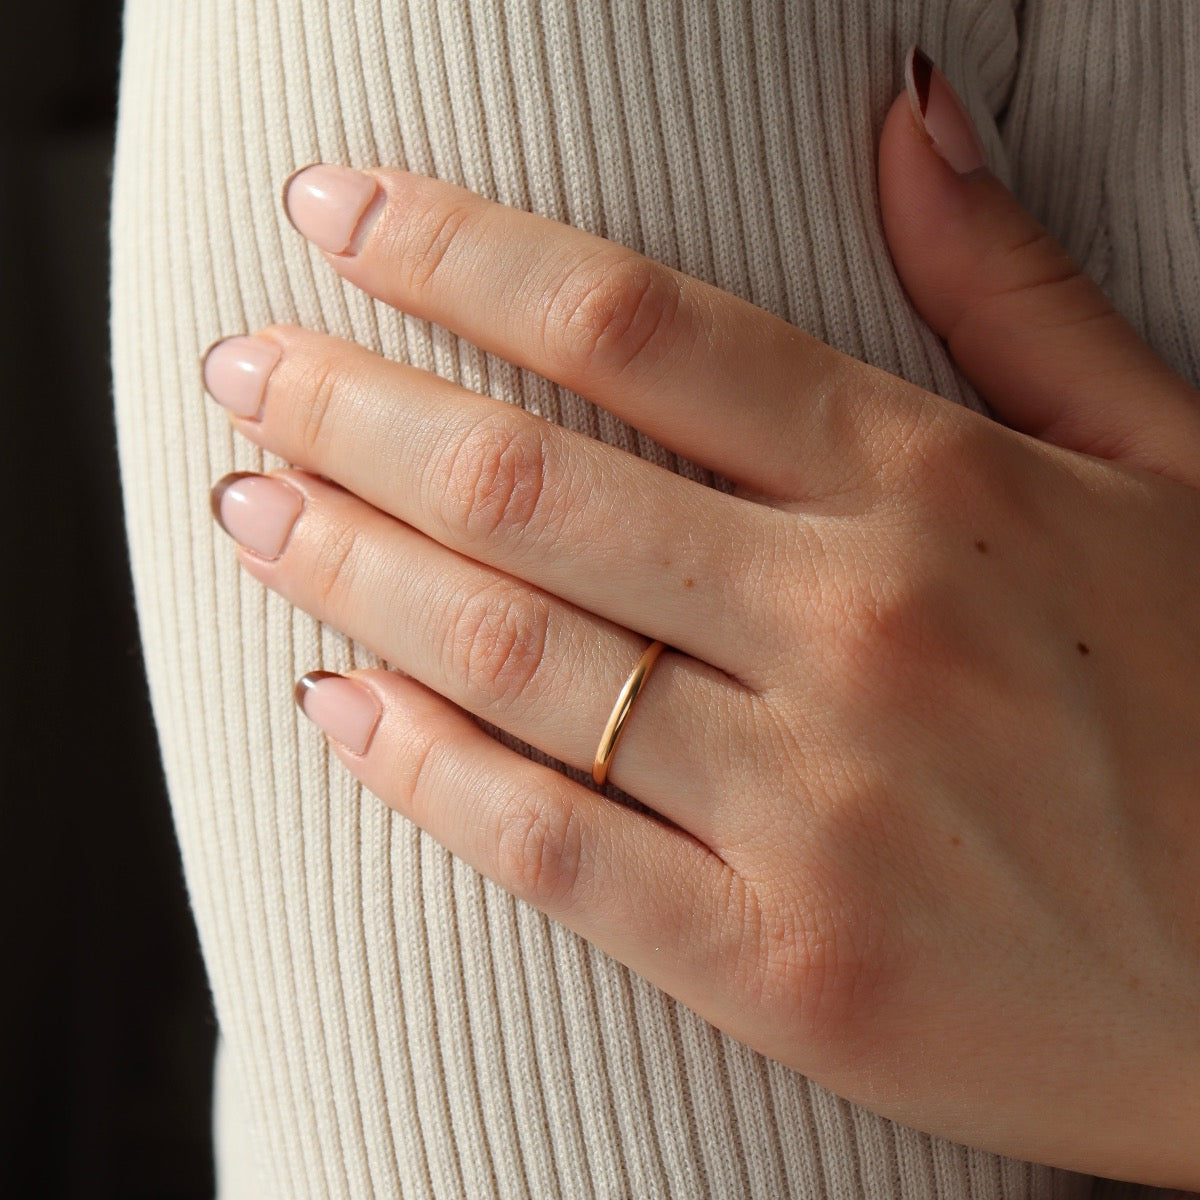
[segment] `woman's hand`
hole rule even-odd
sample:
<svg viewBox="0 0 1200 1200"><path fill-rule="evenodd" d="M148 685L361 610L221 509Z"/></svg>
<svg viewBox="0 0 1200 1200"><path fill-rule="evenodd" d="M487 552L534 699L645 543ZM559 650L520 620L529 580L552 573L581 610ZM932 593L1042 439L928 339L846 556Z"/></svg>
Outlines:
<svg viewBox="0 0 1200 1200"><path fill-rule="evenodd" d="M253 576L403 670L307 676L303 704L366 786L496 882L562 921L735 1037L873 1110L962 1142L1047 1163L1164 1185L1200 1187L1200 396L1151 352L990 173L943 79L916 60L884 130L880 159L883 217L908 292L1011 429L835 351L749 303L599 238L408 172L310 168L289 184L290 214L343 277L382 299L574 390L737 485L736 496L714 491L513 407L327 336L280 326L222 343L207 357L206 381L244 435L299 469L221 480L214 504ZM590 770L607 716L649 638L667 643L611 764L612 781L667 820L624 806L488 737L468 714L485 718L580 772Z"/></svg>

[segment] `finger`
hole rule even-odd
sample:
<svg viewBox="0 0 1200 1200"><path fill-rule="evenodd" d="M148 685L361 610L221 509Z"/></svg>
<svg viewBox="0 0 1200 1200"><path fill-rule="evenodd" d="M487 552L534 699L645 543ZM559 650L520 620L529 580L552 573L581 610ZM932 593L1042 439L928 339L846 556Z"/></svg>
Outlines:
<svg viewBox="0 0 1200 1200"><path fill-rule="evenodd" d="M344 677L320 676L297 690L304 711L329 731L336 755L367 788L501 887L556 919L660 987L729 1029L745 1027L745 1013L735 1001L742 972L751 973L760 957L750 889L716 854L687 834L593 792L497 743L441 697L395 674L372 669ZM722 988L712 986L712 964L722 966Z"/></svg>
<svg viewBox="0 0 1200 1200"><path fill-rule="evenodd" d="M918 389L838 352L755 305L593 234L500 204L440 180L398 170L355 171L319 164L295 175L284 190L294 225L326 251L327 260L344 278L394 306L447 327L471 342L572 389L683 455L758 493L794 499L841 489L847 473L858 479L863 448L858 421L874 429L880 405L925 395Z"/></svg>
<svg viewBox="0 0 1200 1200"><path fill-rule="evenodd" d="M269 365L267 390L251 388L250 409L261 418L237 421L245 435L299 467L337 481L360 497L458 551L530 582L573 603L736 674L749 669L750 631L763 598L752 583L778 513L696 483L492 398L480 395L410 366L394 364L348 342L294 328L275 327L261 337L232 339L208 353L204 372L210 390L230 404L229 383L238 363Z"/></svg>
<svg viewBox="0 0 1200 1200"><path fill-rule="evenodd" d="M293 470L273 476L227 476L214 489L214 513L243 549L240 557L247 570L290 602L341 631L460 706L580 771L590 772L603 730L621 689L646 646L645 639L451 551L331 484ZM649 678L613 760L610 776L616 785L701 837L715 836L724 789L710 754L702 765L694 750L701 745L724 745L730 720L741 722L752 699L718 671L687 656L668 651Z"/></svg>
<svg viewBox="0 0 1200 1200"><path fill-rule="evenodd" d="M1127 462L1190 482L1200 482L1200 393L1169 369L1055 240L989 171L973 125L945 78L914 48L908 60L906 91L895 101L885 123L879 150L880 197L885 228L897 269L918 310L947 343L959 365L1007 424L1070 449Z"/></svg>

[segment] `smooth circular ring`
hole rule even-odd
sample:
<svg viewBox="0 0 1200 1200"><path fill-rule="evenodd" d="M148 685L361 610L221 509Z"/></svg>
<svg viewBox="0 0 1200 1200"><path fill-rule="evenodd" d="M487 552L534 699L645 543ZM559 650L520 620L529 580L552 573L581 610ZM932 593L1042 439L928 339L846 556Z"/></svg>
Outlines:
<svg viewBox="0 0 1200 1200"><path fill-rule="evenodd" d="M597 786L603 786L607 779L610 764L629 716L640 693L659 656L665 647L662 641L654 641L644 651L623 687L619 695L606 725L597 750L592 770L592 777Z"/></svg>

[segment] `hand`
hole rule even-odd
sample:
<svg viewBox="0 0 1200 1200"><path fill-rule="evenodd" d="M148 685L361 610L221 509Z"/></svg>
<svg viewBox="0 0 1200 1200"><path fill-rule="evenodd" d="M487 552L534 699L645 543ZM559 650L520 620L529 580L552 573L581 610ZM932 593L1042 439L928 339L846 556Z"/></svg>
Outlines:
<svg viewBox="0 0 1200 1200"><path fill-rule="evenodd" d="M505 404L328 336L281 326L224 342L207 357L206 380L242 434L299 469L220 481L214 504L251 575L400 668L308 677L302 703L364 785L490 878L571 927L735 1037L879 1113L964 1143L1065 1167L1170 1186L1200 1186L1200 396L1160 361L978 160L943 79L918 63L887 121L879 153L883 216L897 266L914 302L1011 429L839 353L749 303L602 239L406 171L312 168L289 184L290 214L344 278L383 300L572 389L736 484L736 495L709 489ZM650 638L667 643L612 762L612 780L653 812L614 803L564 772L530 761L483 733L472 713L586 773L616 696Z"/></svg>

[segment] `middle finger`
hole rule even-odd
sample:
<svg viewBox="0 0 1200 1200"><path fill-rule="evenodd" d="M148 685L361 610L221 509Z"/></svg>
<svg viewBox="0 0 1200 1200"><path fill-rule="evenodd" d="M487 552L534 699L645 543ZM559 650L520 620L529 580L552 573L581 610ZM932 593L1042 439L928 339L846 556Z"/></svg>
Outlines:
<svg viewBox="0 0 1200 1200"><path fill-rule="evenodd" d="M207 387L228 408L242 434L296 466L337 481L362 499L466 555L529 581L589 611L680 649L754 685L753 665L764 622L753 580L786 521L789 537L804 536L804 521L696 483L617 449L411 366L393 363L349 342L297 328L273 327L256 336L226 339L208 353L203 370ZM239 363L258 364L261 381Z"/></svg>

